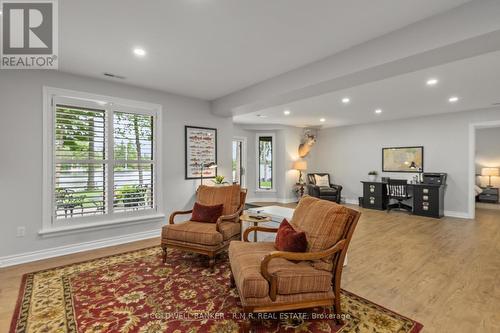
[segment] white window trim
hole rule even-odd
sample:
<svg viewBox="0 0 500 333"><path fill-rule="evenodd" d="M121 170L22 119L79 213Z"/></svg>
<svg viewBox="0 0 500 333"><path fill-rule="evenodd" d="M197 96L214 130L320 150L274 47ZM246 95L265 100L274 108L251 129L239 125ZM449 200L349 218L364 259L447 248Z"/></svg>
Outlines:
<svg viewBox="0 0 500 333"><path fill-rule="evenodd" d="M42 218L42 226L39 235L58 234L79 230L83 231L96 230L105 226L134 224L140 222L147 223L164 217L162 185L162 146L162 105L83 92L44 86L43 91L43 151ZM143 113L155 116L154 145L154 158L156 165L155 187L156 193L156 203L155 208L141 212L124 212L108 215L108 219L99 218L97 219L79 218L72 221L71 225L64 227L53 223L52 213L53 207L53 169L54 165L53 152L54 107L53 98L62 99L67 98L81 100L81 105L97 105L102 109L101 102L112 103L116 111L123 111L132 110L136 113Z"/></svg>
<svg viewBox="0 0 500 333"><path fill-rule="evenodd" d="M255 192L272 193L276 193L276 162L277 164L276 157L276 144L275 133L270 132L268 133L258 132L260 133L256 133L256 139L255 143L256 151L256 178L255 176L256 183ZM260 167L259 162L259 137L268 137L272 137L272 189L261 189L259 186Z"/></svg>

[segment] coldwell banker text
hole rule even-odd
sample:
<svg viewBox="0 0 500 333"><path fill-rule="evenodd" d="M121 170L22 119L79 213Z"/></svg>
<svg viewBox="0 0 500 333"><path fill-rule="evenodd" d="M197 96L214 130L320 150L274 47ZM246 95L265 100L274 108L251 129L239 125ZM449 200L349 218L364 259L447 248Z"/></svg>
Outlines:
<svg viewBox="0 0 500 333"><path fill-rule="evenodd" d="M57 0L44 0L28 2L19 0L0 0L0 7L2 11L2 39L0 69L58 69L57 10Z"/></svg>

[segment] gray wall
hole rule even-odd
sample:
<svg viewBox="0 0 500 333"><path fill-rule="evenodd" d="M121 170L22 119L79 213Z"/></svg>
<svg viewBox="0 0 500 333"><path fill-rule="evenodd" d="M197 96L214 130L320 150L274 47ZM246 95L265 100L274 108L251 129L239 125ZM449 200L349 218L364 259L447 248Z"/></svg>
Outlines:
<svg viewBox="0 0 500 333"><path fill-rule="evenodd" d="M381 151L382 147L424 145L424 167L426 172L448 172L448 184L445 201L445 210L452 213L467 214L468 210L469 186L469 124L483 121L500 120L500 109L490 109L447 114L434 116L352 126L324 129L319 131L318 142L313 152L311 170L330 172L333 176L333 181L344 186L343 196L349 201L357 202L357 198L362 195L361 180L366 180L368 171L377 170L381 175ZM412 174L382 174L383 176L412 178Z"/></svg>
<svg viewBox="0 0 500 333"><path fill-rule="evenodd" d="M496 167L500 168L500 127L496 127L492 128L477 129L476 140L476 174L480 174L483 167ZM489 182L489 177L478 177L477 182L479 186L486 186ZM491 180L492 186L496 187L500 187L500 177L492 177Z"/></svg>
<svg viewBox="0 0 500 333"><path fill-rule="evenodd" d="M219 173L230 176L231 160L232 119L212 116L208 102L152 90L137 88L104 80L93 79L52 71L12 71L6 70L0 72L0 188L0 257L4 256L101 239L144 231L159 230L161 223L140 224L47 238L41 238L37 233L42 227L42 196L49 193L42 193L42 89L44 85L160 104L163 106L163 171L164 208L167 215L172 211L189 207L193 201L193 194L200 181L188 181L184 179L184 125L192 125L218 128L218 157ZM26 237L16 238L16 226L26 226Z"/></svg>

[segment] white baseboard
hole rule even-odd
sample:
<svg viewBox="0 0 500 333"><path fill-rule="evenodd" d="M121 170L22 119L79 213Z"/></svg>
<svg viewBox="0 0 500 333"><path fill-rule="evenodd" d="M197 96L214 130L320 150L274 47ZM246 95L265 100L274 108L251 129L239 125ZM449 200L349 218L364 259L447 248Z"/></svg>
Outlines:
<svg viewBox="0 0 500 333"><path fill-rule="evenodd" d="M342 197L341 199L343 203L357 205L359 204L359 200L357 199L346 198Z"/></svg>
<svg viewBox="0 0 500 333"><path fill-rule="evenodd" d="M448 211L444 211L444 215L448 217L452 217L466 219L472 219L472 215L471 217L470 214L466 212Z"/></svg>
<svg viewBox="0 0 500 333"><path fill-rule="evenodd" d="M88 242L63 246L47 249L1 257L0 258L0 268L21 264L44 259L86 251L137 241L147 239L158 237L160 236L160 230L156 229L157 230L145 231L121 236L117 236Z"/></svg>

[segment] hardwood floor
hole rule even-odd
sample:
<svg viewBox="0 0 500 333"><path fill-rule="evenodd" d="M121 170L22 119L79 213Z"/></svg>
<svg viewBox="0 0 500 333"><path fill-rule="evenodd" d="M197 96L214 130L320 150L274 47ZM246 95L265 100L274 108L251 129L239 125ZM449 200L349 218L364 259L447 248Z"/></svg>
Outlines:
<svg viewBox="0 0 500 333"><path fill-rule="evenodd" d="M349 250L349 264L344 270L342 286L348 290L424 324L424 332L500 332L500 214L496 210L478 209L476 221L447 218L438 220L418 217L396 212L387 213L361 209L362 215ZM0 332L7 332L16 300L22 274L29 272L100 257L159 244L159 238L26 264L0 270Z"/></svg>

